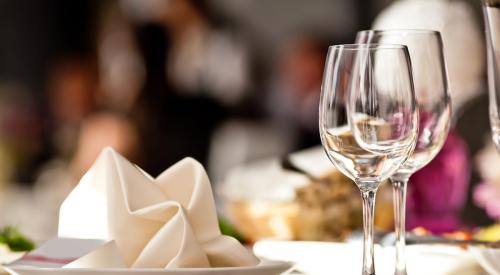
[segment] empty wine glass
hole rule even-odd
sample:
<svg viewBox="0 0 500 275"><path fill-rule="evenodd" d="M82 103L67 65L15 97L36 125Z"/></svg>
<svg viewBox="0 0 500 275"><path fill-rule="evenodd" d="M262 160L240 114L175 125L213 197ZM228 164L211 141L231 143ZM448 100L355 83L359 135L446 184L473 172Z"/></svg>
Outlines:
<svg viewBox="0 0 500 275"><path fill-rule="evenodd" d="M486 32L487 52L488 75L489 97L489 104L490 120L493 140L498 150L500 151L500 77L500 0L483 0L483 12Z"/></svg>
<svg viewBox="0 0 500 275"><path fill-rule="evenodd" d="M396 275L406 275L405 252L405 222L406 200L406 189L409 178L416 171L420 169L431 161L441 149L446 139L449 129L451 112L450 97L448 89L446 68L443 53L442 40L439 32L430 30L369 30L358 32L356 43L393 43L407 45L412 63L416 99L419 112L419 134L416 147L413 153L391 178L391 182L393 186L395 226L396 238Z"/></svg>
<svg viewBox="0 0 500 275"><path fill-rule="evenodd" d="M407 158L415 146L418 126L418 116L414 92L410 59L406 46L398 45L353 44L331 46L328 52L323 79L319 113L319 125L322 144L330 160L341 172L353 180L361 191L363 206L364 243L363 262L363 275L375 275L373 237L373 226L375 195L380 184L394 173Z"/></svg>

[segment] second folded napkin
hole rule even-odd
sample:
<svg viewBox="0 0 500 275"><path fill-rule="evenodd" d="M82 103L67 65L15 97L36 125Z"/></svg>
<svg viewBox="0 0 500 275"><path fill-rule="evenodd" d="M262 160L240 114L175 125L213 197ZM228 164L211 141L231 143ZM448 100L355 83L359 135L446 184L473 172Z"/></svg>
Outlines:
<svg viewBox="0 0 500 275"><path fill-rule="evenodd" d="M106 148L101 154L91 168L61 206L59 225L59 236L63 237L106 240L113 241L112 247L107 246L103 247L110 259L120 257L126 267L139 268L221 267L226 266L251 266L258 264L258 259L254 256L235 239L221 234L217 220L215 205L209 179L202 165L193 159L189 158L184 159L168 169L155 179L110 148ZM93 267L92 255L85 260L85 267ZM95 251L95 254L102 254L102 251ZM108 267L123 267L112 265Z"/></svg>

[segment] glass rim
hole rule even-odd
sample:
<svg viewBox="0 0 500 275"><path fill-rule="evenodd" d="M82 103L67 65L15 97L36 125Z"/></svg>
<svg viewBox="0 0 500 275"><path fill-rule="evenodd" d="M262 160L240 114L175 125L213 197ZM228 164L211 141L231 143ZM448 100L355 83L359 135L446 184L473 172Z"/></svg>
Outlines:
<svg viewBox="0 0 500 275"><path fill-rule="evenodd" d="M441 35L439 31L438 30L428 29L413 29L409 28L411 29L380 29L362 30L357 32L358 34L371 33L392 33L411 34L421 34L419 35L428 34ZM496 0L494 1L499 1L500 3L500 0ZM489 0L485 0L483 1L487 1Z"/></svg>
<svg viewBox="0 0 500 275"><path fill-rule="evenodd" d="M354 51L359 50L364 50L368 49L368 50L389 49L393 49L408 50L406 45L400 44L370 43L371 44L361 43L356 43L352 44L340 44L328 46L330 50L350 50Z"/></svg>

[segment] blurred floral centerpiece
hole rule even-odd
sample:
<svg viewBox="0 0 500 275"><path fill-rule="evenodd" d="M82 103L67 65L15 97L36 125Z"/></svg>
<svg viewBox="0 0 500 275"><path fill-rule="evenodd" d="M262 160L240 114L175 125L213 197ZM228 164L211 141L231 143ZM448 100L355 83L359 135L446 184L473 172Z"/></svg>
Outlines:
<svg viewBox="0 0 500 275"><path fill-rule="evenodd" d="M410 182L408 196L408 219L407 226L409 230L418 227L423 227L437 234L450 232L461 229L463 226L461 219L460 214L466 202L471 172L470 167L468 149L466 143L455 131L451 130L443 147L436 157L422 169L418 171L411 177Z"/></svg>

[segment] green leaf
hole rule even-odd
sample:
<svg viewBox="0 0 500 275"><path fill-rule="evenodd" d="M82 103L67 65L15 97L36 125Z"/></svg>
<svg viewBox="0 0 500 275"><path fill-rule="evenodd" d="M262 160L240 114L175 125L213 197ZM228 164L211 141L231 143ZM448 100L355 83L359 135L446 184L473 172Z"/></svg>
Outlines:
<svg viewBox="0 0 500 275"><path fill-rule="evenodd" d="M9 250L17 252L20 251L29 251L34 249L35 247L34 243L30 239L26 237L16 228L11 226L7 226L0 230L0 242L5 244L11 249Z"/></svg>
<svg viewBox="0 0 500 275"><path fill-rule="evenodd" d="M245 239L239 231L230 223L225 219L221 217L218 218L218 220L220 229L222 233L222 234L234 237L236 239L241 242L243 242L246 240Z"/></svg>

